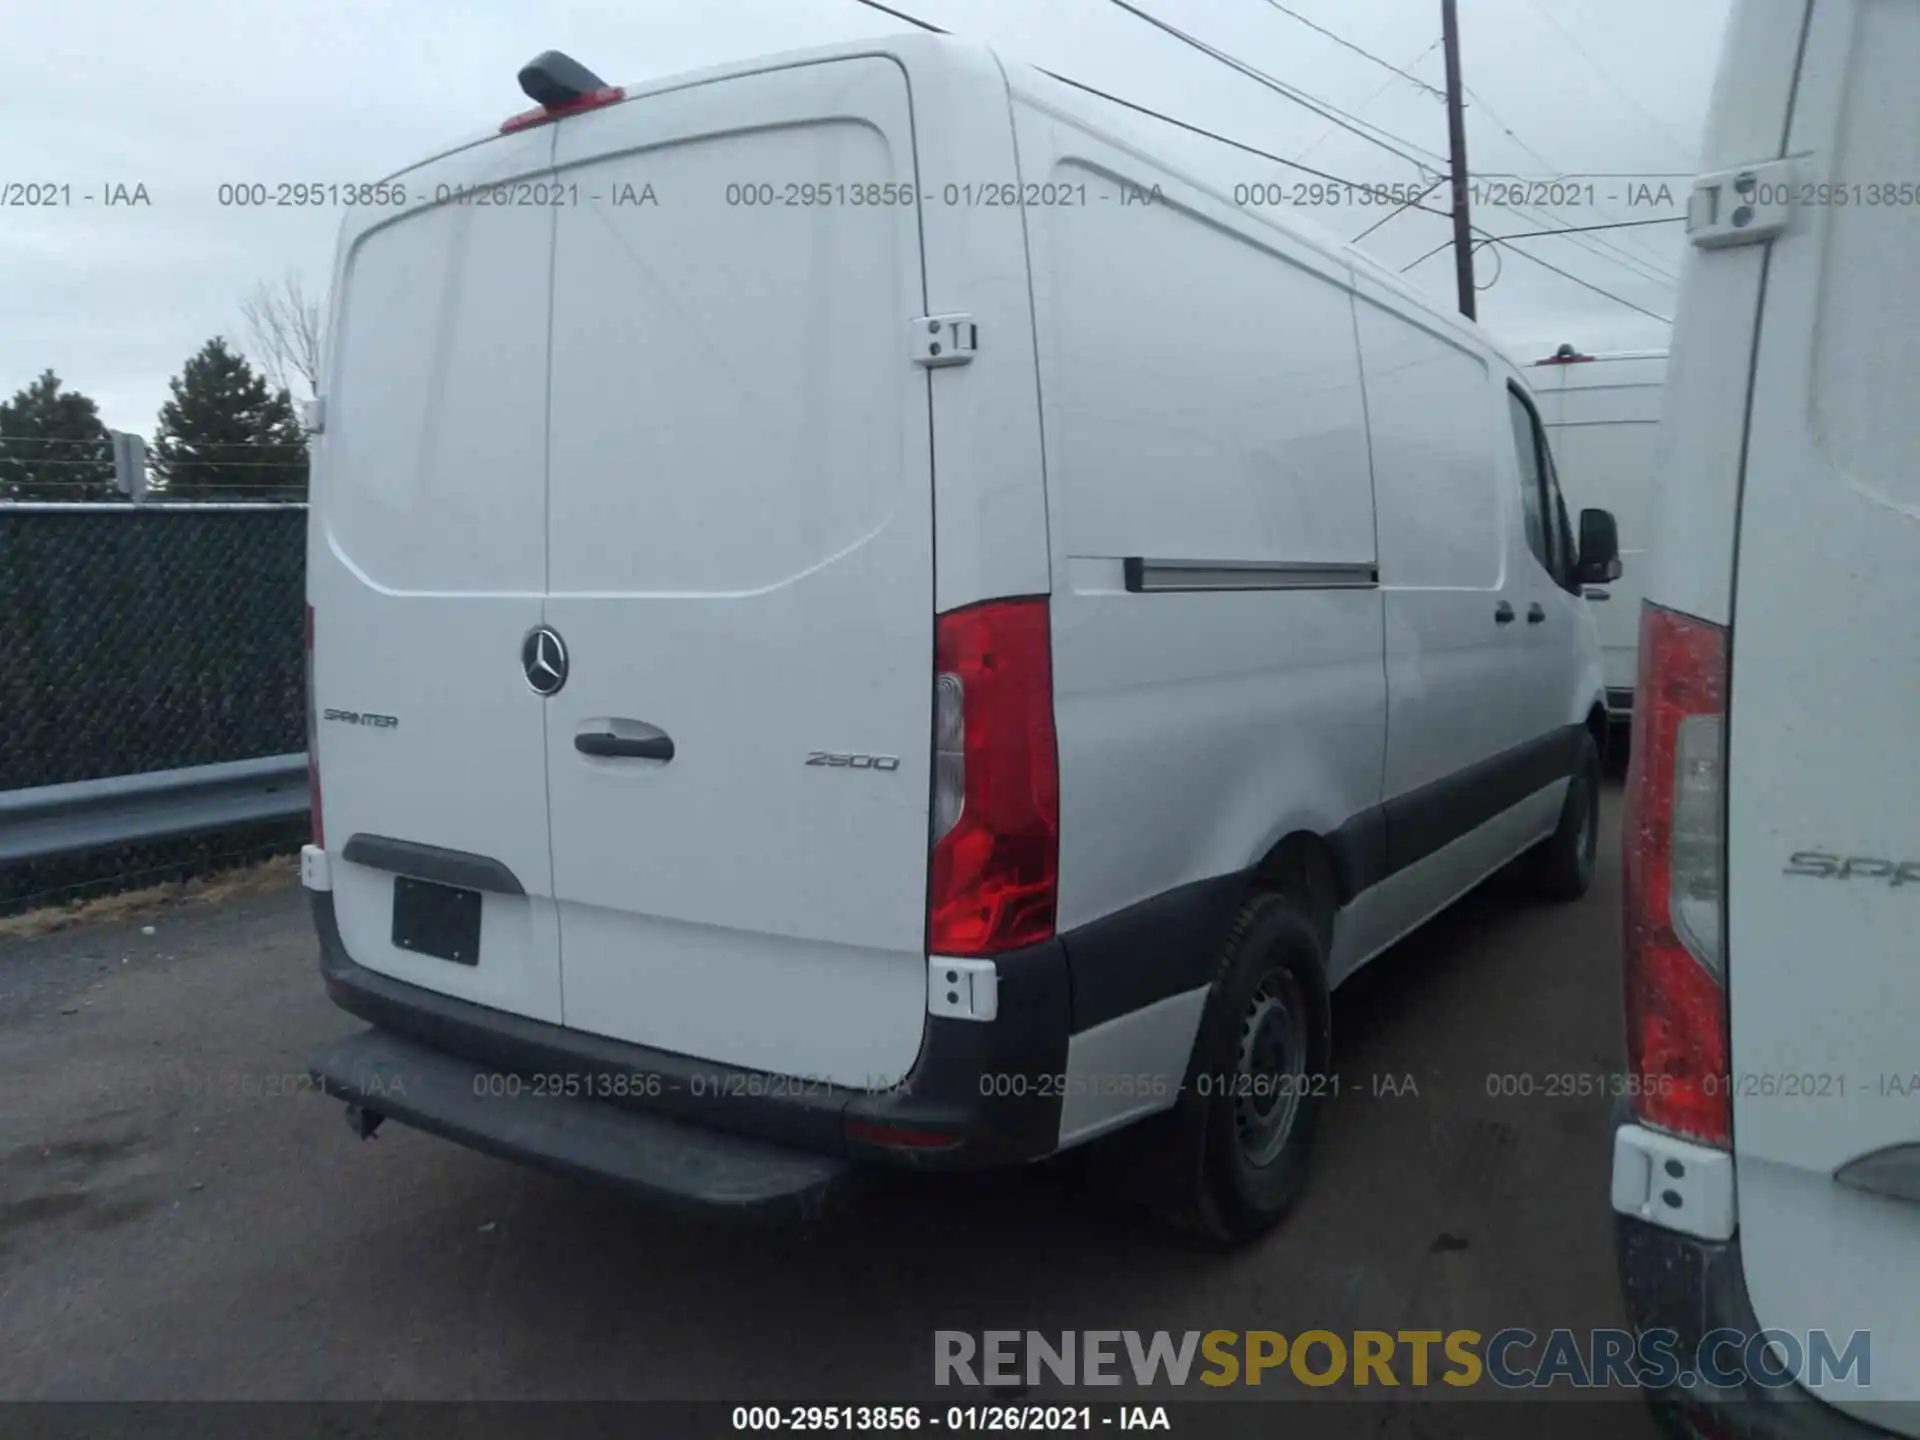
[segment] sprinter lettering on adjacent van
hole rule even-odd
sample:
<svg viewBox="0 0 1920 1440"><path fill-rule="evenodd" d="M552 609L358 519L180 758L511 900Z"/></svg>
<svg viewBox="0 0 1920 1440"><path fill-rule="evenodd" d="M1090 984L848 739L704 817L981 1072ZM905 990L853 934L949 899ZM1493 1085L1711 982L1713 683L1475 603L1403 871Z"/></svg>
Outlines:
<svg viewBox="0 0 1920 1440"><path fill-rule="evenodd" d="M1875 857L1842 857L1824 852L1806 851L1790 855L1784 874L1825 879L1842 879L1862 878L1886 880L1890 886L1897 887L1910 882L1920 882L1920 861L1899 862Z"/></svg>

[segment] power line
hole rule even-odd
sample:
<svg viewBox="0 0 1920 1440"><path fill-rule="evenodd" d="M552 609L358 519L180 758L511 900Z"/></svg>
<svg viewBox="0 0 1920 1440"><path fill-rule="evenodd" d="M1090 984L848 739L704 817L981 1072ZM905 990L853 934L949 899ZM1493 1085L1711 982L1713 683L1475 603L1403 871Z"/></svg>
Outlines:
<svg viewBox="0 0 1920 1440"><path fill-rule="evenodd" d="M1640 221L1618 222L1575 227L1562 226L1527 232L1514 232L1487 238L1499 241L1527 238L1579 236L1596 232L1683 223L1685 216L1675 216Z"/></svg>
<svg viewBox="0 0 1920 1440"><path fill-rule="evenodd" d="M1614 262L1645 276L1650 272L1668 285L1677 285L1678 277L1656 265L1650 260L1623 247L1604 242L1597 242L1592 246L1581 245L1599 258L1608 258L1601 250L1610 251L1618 258ZM1476 91L1463 83L1462 90L1510 140L1553 175L1564 178L1564 171L1518 135ZM1536 216L1544 213L1538 206L1514 205L1515 211Z"/></svg>
<svg viewBox="0 0 1920 1440"><path fill-rule="evenodd" d="M1672 323L1671 318L1657 314L1568 272L1509 242L1519 239L1565 237L1570 234L1584 233L1585 229L1616 228L1603 226L1571 231L1561 229L1500 235L1479 231L1480 243L1475 246L1476 250L1488 245L1504 246L1514 253L1579 284L1620 304L1668 324ZM1406 273L1425 261L1451 248L1453 242L1450 240L1427 251L1401 268L1400 273ZM1655 224L1678 223L1680 216L1670 220L1628 222L1634 224Z"/></svg>
<svg viewBox="0 0 1920 1440"><path fill-rule="evenodd" d="M1363 189L1350 179L1306 166L1240 141L1235 140L1100 89L1084 82L1078 81L1042 67L1034 67L1057 81L1098 97L1233 148L1257 155L1292 169L1340 184ZM1312 104L1289 94L1285 86L1206 44L1171 27L1122 0L1112 0L1121 7L1229 65L1262 80L1266 84L1311 109L1317 108ZM1672 323L1670 318L1659 315L1565 271L1516 246L1510 246L1514 253L1626 307L1668 324ZM878 0L855 0L860 4L915 25L924 30L942 34L950 33L937 26L889 7ZM1443 217L1449 216L1449 212L1437 210L1416 202L1412 208ZM1402 158L1415 164L1424 171L1426 167L1412 157L1403 154ZM1505 244L1503 237L1485 236L1490 243ZM1420 262L1416 261L1403 268L1403 272ZM1419 258L1424 259L1439 251L1435 250ZM1333 118L1320 111L1325 118Z"/></svg>
<svg viewBox="0 0 1920 1440"><path fill-rule="evenodd" d="M1295 88L1178 28L1156 17L1127 0L1109 0L1112 4L1258 82L1353 134L1415 166L1425 178L1430 171L1429 159L1445 165L1443 158L1414 142L1363 121ZM1398 143L1393 145L1365 132L1361 125ZM1420 150L1426 159L1420 158L1400 146Z"/></svg>
<svg viewBox="0 0 1920 1440"><path fill-rule="evenodd" d="M917 17L892 8L875 0L857 0L858 3L914 25L929 32L945 35L951 33L940 27Z"/></svg>
<svg viewBox="0 0 1920 1440"><path fill-rule="evenodd" d="M1674 324L1671 317L1661 315L1589 282L1504 240L1494 237L1495 241L1516 254L1616 303L1668 325Z"/></svg>
<svg viewBox="0 0 1920 1440"><path fill-rule="evenodd" d="M1689 152L1691 148L1677 137L1659 118L1655 116L1616 78L1587 53L1574 37L1535 0L1528 0L1529 7L1543 20L1555 29L1566 43L1631 106L1645 119L1684 152Z"/></svg>
<svg viewBox="0 0 1920 1440"><path fill-rule="evenodd" d="M1309 145L1297 155L1295 159L1302 159L1316 149L1336 132L1336 127L1329 127ZM1406 63L1409 67L1418 63L1442 45L1444 37L1438 37L1422 51ZM1392 86L1393 81L1388 81L1369 94L1361 103L1370 104Z"/></svg>
<svg viewBox="0 0 1920 1440"><path fill-rule="evenodd" d="M1447 183L1449 177L1442 175L1418 196L1396 207L1350 240L1348 244L1357 246L1358 242L1384 226L1387 222L1411 208L1419 208L1418 203Z"/></svg>
<svg viewBox="0 0 1920 1440"><path fill-rule="evenodd" d="M1258 147L1231 138L1055 72L1036 67L1054 80L1184 130L1315 177L1354 188L1365 188L1350 179L1298 163ZM1415 206L1427 213L1443 217L1448 213L1423 206Z"/></svg>
<svg viewBox="0 0 1920 1440"><path fill-rule="evenodd" d="M1673 323L1671 317L1661 315L1581 278L1509 242L1512 237L1484 236L1485 243L1500 245L1516 254L1616 303L1669 325ZM1401 274L1412 269L1423 261L1450 248L1453 242L1449 241L1436 247L1402 268Z"/></svg>
<svg viewBox="0 0 1920 1440"><path fill-rule="evenodd" d="M1623 222L1581 227L1559 227L1541 230L1494 235L1476 226L1476 231L1488 244L1516 239L1552 237L1564 238L1596 231L1636 226L1680 223L1685 217L1670 217L1662 219L1634 222ZM1403 273L1448 247L1451 241L1430 250L1400 269Z"/></svg>
<svg viewBox="0 0 1920 1440"><path fill-rule="evenodd" d="M1058 82L1170 125L1320 179L1355 188L1365 188L1349 178L1299 163L1255 146L1223 135L1041 66L1034 66L1039 72ZM857 3L906 21L932 33L949 34L946 30L874 0L856 0ZM1442 215L1446 214L1423 206L1427 213Z"/></svg>
<svg viewBox="0 0 1920 1440"><path fill-rule="evenodd" d="M1412 82L1417 87L1438 99L1445 101L1445 93L1402 68L1394 65L1360 46L1323 27L1276 0L1265 0L1269 5L1303 25L1381 67Z"/></svg>

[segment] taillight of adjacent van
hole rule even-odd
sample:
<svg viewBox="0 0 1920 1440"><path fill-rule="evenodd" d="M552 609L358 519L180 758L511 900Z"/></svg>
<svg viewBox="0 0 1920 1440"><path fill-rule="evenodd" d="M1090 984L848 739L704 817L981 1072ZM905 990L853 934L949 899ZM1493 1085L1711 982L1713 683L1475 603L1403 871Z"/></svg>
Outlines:
<svg viewBox="0 0 1920 1440"><path fill-rule="evenodd" d="M929 891L928 945L932 954L979 957L1043 941L1054 935L1058 886L1059 797L1048 601L1042 597L986 602L937 617L934 756Z"/></svg>
<svg viewBox="0 0 1920 1440"><path fill-rule="evenodd" d="M1642 615L1633 740L1624 819L1625 902L1623 959L1627 1050L1635 1087L1634 1109L1645 1124L1704 1143L1730 1148L1729 1032L1724 924L1725 862L1725 754L1728 635L1725 627L1648 603Z"/></svg>
<svg viewBox="0 0 1920 1440"><path fill-rule="evenodd" d="M313 846L325 848L319 768L317 714L314 681L315 614L312 604L307 604L305 614L304 637L304 667L305 673L307 748L310 800L311 837Z"/></svg>

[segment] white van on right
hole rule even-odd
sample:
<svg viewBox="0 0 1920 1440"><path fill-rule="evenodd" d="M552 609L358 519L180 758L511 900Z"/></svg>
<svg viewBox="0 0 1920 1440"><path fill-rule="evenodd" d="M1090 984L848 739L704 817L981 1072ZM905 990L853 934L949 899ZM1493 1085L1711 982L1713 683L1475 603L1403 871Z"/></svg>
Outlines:
<svg viewBox="0 0 1920 1440"><path fill-rule="evenodd" d="M1692 1435L1920 1435L1920 841L1920 769L1913 743L1920 706L1920 120L1920 5L1911 0L1736 0L1688 213L1690 247L1672 350L1659 515L1644 611L1625 829L1625 1000L1631 1100L1615 1134L1612 1198L1627 1308L1639 1332L1673 1331L1682 1355L1724 1363L1683 1370L1651 1395L1677 1433ZM1784 1360L1781 1374L1734 1379L1732 1361Z"/></svg>
<svg viewBox="0 0 1920 1440"><path fill-rule="evenodd" d="M1631 721L1648 540L1655 519L1659 436L1669 352L1663 349L1587 353L1570 344L1527 368L1562 486L1588 505L1606 508L1615 516L1624 571L1615 581L1581 587L1584 598L1592 607L1600 644L1609 718L1619 726Z"/></svg>

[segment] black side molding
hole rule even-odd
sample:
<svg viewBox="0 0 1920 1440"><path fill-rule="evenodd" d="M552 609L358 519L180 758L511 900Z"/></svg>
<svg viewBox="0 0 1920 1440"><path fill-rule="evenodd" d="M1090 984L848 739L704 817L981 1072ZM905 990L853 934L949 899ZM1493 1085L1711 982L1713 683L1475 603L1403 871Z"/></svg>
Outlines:
<svg viewBox="0 0 1920 1440"><path fill-rule="evenodd" d="M1074 1034L1207 984L1230 920L1251 889L1260 866L1178 886L1060 934L1068 962ZM1340 904L1421 860L1577 769L1585 728L1569 724L1354 815L1328 835Z"/></svg>
<svg viewBox="0 0 1920 1440"><path fill-rule="evenodd" d="M1576 773L1585 727L1568 725L1541 735L1385 803L1387 853L1385 874L1390 875L1427 857L1548 785Z"/></svg>
<svg viewBox="0 0 1920 1440"><path fill-rule="evenodd" d="M345 861L420 879L470 889L514 895L526 894L521 882L506 865L490 857L402 840L359 833L349 838L341 854Z"/></svg>

